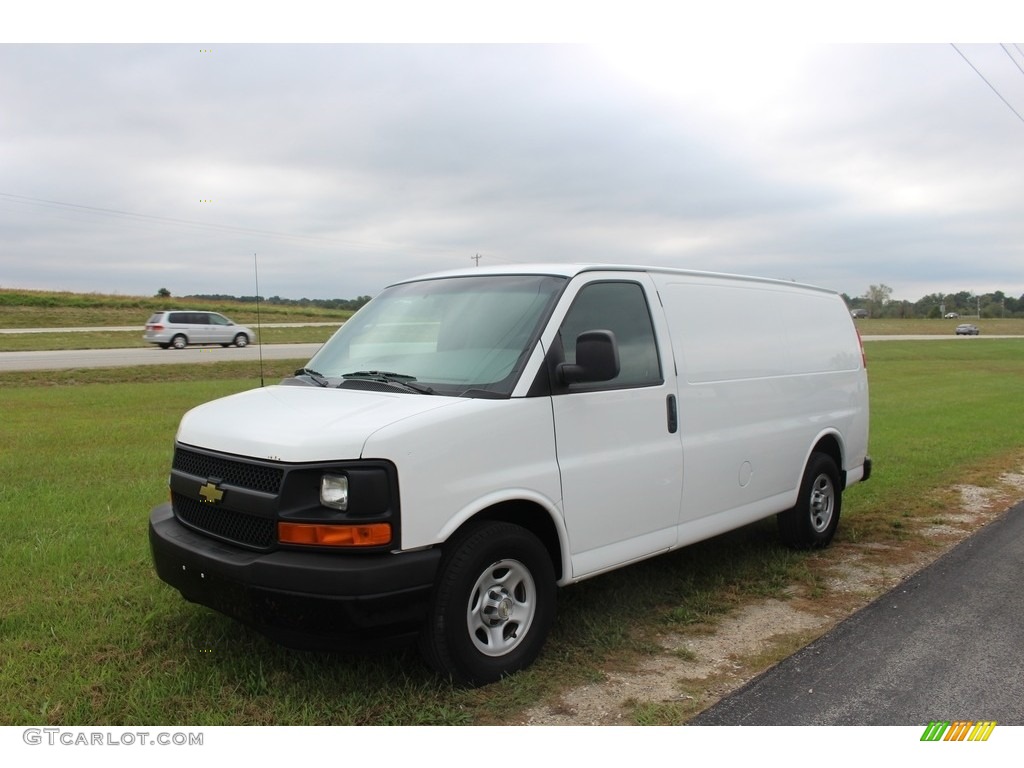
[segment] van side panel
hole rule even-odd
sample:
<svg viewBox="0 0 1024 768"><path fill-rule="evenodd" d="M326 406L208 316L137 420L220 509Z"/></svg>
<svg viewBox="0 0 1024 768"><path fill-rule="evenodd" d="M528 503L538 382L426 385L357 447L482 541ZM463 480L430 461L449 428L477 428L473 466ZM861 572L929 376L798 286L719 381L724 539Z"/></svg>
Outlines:
<svg viewBox="0 0 1024 768"><path fill-rule="evenodd" d="M783 510L795 502L806 460L816 441L824 434L835 434L844 451L844 469L863 464L867 440L867 385L855 329L840 297L832 293L789 284L717 277L654 273L672 336L671 343L679 371L679 420L684 452L684 478L680 541L695 541L686 525L711 515L724 513L724 522L711 527L724 529Z"/></svg>

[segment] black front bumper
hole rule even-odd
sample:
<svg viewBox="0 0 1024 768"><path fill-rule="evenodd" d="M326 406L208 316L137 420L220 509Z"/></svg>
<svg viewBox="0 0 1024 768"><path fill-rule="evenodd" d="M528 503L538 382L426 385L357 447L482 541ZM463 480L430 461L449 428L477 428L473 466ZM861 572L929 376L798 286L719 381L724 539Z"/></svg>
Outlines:
<svg viewBox="0 0 1024 768"><path fill-rule="evenodd" d="M396 637L417 633L425 620L441 554L438 548L406 553L353 554L286 550L262 553L236 548L191 531L176 520L169 502L152 509L149 528L150 546L158 577L180 591L184 598L211 608L251 626L282 644L300 648L334 649L375 639Z"/></svg>

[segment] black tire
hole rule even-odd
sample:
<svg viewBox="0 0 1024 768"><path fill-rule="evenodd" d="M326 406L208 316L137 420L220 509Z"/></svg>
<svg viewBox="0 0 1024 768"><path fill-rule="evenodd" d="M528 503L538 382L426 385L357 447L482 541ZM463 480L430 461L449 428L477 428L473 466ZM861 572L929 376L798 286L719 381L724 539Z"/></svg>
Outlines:
<svg viewBox="0 0 1024 768"><path fill-rule="evenodd" d="M249 341L248 337L245 333L240 333L235 336L233 341L234 345L239 348L243 348L247 346Z"/></svg>
<svg viewBox="0 0 1024 768"><path fill-rule="evenodd" d="M158 345L160 348L165 350L169 348L170 344L168 343L159 343Z"/></svg>
<svg viewBox="0 0 1024 768"><path fill-rule="evenodd" d="M540 653L554 620L556 593L554 569L548 552L538 539L525 528L511 523L487 521L472 525L447 546L432 599L428 621L421 636L420 649L427 662L442 675L461 685L485 685L527 667Z"/></svg>
<svg viewBox="0 0 1024 768"><path fill-rule="evenodd" d="M842 497L839 472L834 460L827 454L815 452L811 454L802 480L797 503L793 508L779 514L777 518L780 537L784 544L796 549L814 549L827 547L832 540L837 529L841 510Z"/></svg>
<svg viewBox="0 0 1024 768"><path fill-rule="evenodd" d="M177 334L172 338L171 342L171 346L175 349L183 349L188 346L188 341L186 337L181 334Z"/></svg>

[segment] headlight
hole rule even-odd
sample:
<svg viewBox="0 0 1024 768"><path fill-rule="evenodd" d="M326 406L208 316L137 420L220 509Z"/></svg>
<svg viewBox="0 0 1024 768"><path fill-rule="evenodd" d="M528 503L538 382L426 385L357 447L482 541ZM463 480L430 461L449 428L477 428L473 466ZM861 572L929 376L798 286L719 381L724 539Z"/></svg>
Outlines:
<svg viewBox="0 0 1024 768"><path fill-rule="evenodd" d="M324 474L321 479L320 498L321 505L343 511L347 510L348 494L348 477L344 475Z"/></svg>

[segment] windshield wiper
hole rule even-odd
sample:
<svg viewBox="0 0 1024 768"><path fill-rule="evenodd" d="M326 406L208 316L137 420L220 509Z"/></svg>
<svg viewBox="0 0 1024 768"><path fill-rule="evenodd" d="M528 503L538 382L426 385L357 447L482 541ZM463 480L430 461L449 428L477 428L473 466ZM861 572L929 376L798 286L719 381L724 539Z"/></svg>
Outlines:
<svg viewBox="0 0 1024 768"><path fill-rule="evenodd" d="M312 369L304 367L295 371L293 375L298 376L304 375L308 377L319 386L324 387L330 386L329 381L320 373Z"/></svg>
<svg viewBox="0 0 1024 768"><path fill-rule="evenodd" d="M430 387L417 382L414 376L391 372L373 371L359 371L343 374L342 378L346 380L360 380L375 381L403 387L422 394L433 394L434 390Z"/></svg>

